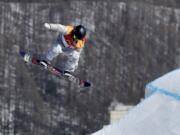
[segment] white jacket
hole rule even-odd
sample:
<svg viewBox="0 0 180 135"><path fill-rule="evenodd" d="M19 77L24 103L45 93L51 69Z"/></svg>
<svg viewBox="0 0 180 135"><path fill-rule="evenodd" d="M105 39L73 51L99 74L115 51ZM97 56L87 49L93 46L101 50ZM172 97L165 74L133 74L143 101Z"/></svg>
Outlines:
<svg viewBox="0 0 180 135"><path fill-rule="evenodd" d="M66 55L68 59L64 66L64 69L62 70L68 70L66 71L74 72L74 70L78 67L78 63L81 51L83 50L81 49L70 48L66 46L65 46L62 40L64 39L62 38L64 34L66 34L69 30L68 31L68 26L67 26L60 24L45 23L44 25L48 30L52 30L60 32L59 36L58 36L57 40L47 52L45 56L47 60L48 59L50 61L61 53L65 54Z"/></svg>
<svg viewBox="0 0 180 135"><path fill-rule="evenodd" d="M59 32L63 34L65 34L67 31L67 26L60 24L54 24L50 23L52 24L48 23L46 23L44 24L45 28L46 28L50 30L58 31Z"/></svg>

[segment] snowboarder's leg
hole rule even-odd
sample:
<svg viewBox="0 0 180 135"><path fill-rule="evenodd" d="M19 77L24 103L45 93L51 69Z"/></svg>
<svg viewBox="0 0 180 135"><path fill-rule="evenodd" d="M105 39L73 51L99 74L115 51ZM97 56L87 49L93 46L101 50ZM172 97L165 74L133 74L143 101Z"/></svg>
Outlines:
<svg viewBox="0 0 180 135"><path fill-rule="evenodd" d="M81 52L75 51L72 52L67 55L67 57L68 59L64 66L64 70L71 72L75 72L74 71L78 66L78 64L80 53Z"/></svg>
<svg viewBox="0 0 180 135"><path fill-rule="evenodd" d="M59 55L61 52L62 54L62 49L61 45L56 42L55 42L51 48L49 48L49 49L45 55L45 59L49 60L50 61L55 57Z"/></svg>

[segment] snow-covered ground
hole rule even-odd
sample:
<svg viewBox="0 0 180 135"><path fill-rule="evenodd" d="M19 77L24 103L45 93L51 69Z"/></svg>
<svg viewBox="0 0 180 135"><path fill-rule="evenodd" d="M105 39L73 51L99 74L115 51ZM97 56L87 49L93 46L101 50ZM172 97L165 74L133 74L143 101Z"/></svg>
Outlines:
<svg viewBox="0 0 180 135"><path fill-rule="evenodd" d="M139 104L133 109L123 118L118 122L108 126L97 132L92 134L93 135L179 135L180 133L180 94L179 96L180 90L180 69L177 69L153 81L146 86L146 97L144 101Z"/></svg>

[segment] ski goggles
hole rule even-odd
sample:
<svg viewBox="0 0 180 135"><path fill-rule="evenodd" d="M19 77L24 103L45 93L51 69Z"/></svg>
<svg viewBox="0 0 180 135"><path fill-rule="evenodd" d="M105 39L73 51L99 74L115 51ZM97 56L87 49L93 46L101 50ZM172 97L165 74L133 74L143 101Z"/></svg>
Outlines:
<svg viewBox="0 0 180 135"><path fill-rule="evenodd" d="M76 41L79 39L75 36L77 35L73 35L73 40Z"/></svg>

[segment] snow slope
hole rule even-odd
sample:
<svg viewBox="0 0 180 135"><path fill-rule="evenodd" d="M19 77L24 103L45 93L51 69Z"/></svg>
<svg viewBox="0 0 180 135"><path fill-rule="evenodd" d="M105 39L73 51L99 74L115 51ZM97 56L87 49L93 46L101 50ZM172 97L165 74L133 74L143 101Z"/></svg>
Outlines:
<svg viewBox="0 0 180 135"><path fill-rule="evenodd" d="M147 84L146 89L146 97L144 101L139 104L133 109L123 118L118 122L114 124L108 126L97 132L92 134L93 135L180 135L180 95L179 97L180 91L180 69L177 69Z"/></svg>

